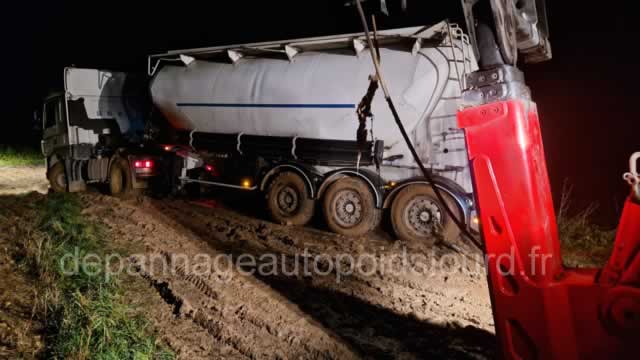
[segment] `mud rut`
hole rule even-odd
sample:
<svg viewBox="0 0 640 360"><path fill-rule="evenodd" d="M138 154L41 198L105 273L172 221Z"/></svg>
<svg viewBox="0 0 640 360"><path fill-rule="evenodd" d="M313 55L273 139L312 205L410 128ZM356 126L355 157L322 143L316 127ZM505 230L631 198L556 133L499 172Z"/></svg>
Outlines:
<svg viewBox="0 0 640 360"><path fill-rule="evenodd" d="M86 213L107 224L117 242L138 246L145 257L132 257L131 261L143 280L141 284L150 288L163 303L151 316L163 338L181 357L346 359L355 358L493 358L494 351L493 323L484 273L471 268L478 264L468 263L464 272L445 261L423 273L397 274L386 272L346 275L337 283L335 271L329 271L327 263L320 262L318 267L327 272L325 276L310 274L245 275L236 270L204 274L184 265L186 259L198 264L198 256L229 254L220 267L227 269L244 254L254 255L275 254L280 268L292 269L303 260L302 254L334 257L344 254L355 256L365 253L378 259L390 258L403 252L424 254L424 259L410 260L409 264L424 269L429 261L447 256L454 260L456 255L443 248L389 241L376 236L354 239L308 228L286 227L244 216L225 208L208 208L181 200L159 200L125 201L94 194L82 195L89 206ZM156 271L164 263L175 270L171 272Z"/></svg>

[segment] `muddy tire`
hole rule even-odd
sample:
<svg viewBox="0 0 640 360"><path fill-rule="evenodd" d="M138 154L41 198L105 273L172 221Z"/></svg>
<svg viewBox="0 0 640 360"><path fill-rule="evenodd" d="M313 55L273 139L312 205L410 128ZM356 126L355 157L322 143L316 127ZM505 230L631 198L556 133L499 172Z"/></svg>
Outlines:
<svg viewBox="0 0 640 360"><path fill-rule="evenodd" d="M109 177L109 193L113 196L124 196L132 192L131 174L128 161L124 159L116 159L111 166Z"/></svg>
<svg viewBox="0 0 640 360"><path fill-rule="evenodd" d="M325 219L328 226L331 230L339 234L350 236L360 236L365 234L372 230L379 225L381 218L381 210L377 209L374 196L369 187L363 180L356 178L343 178L330 185L325 194L323 200L323 210Z"/></svg>
<svg viewBox="0 0 640 360"><path fill-rule="evenodd" d="M48 171L47 176L51 189L55 192L67 192L67 183L64 165L62 161L58 162Z"/></svg>
<svg viewBox="0 0 640 360"><path fill-rule="evenodd" d="M454 241L459 237L460 232L455 223L448 214L443 205L439 202L432 186L420 184L421 185L410 185L400 191L393 201L391 212L391 222L397 237L405 241L434 242L438 233L442 235L446 241ZM442 193L448 207L452 210L459 219L463 219L459 208L453 199L447 193Z"/></svg>
<svg viewBox="0 0 640 360"><path fill-rule="evenodd" d="M282 172L272 181L266 195L267 206L272 220L277 223L302 226L308 223L313 216L315 207L315 201L309 197L309 190L303 178L297 174L292 172Z"/></svg>

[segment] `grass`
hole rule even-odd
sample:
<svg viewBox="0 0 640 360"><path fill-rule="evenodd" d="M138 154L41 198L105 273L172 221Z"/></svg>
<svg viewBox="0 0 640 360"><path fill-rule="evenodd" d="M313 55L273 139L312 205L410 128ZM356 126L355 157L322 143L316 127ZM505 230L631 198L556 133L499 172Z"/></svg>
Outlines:
<svg viewBox="0 0 640 360"><path fill-rule="evenodd" d="M557 216L557 220L559 233L563 255L563 260L566 266L573 267L601 267L605 265L612 251L615 238L616 230L605 229L595 224L591 220L597 206L594 204L574 214L570 214L571 204L571 187L565 185L563 189L560 205Z"/></svg>
<svg viewBox="0 0 640 360"><path fill-rule="evenodd" d="M106 265L97 261L90 264L82 271L76 271L70 276L64 271L74 269L76 262L73 258L80 258L88 254L94 254L103 259L108 248L104 241L103 231L100 226L85 219L81 212L82 207L77 196L70 194L54 194L35 204L40 214L35 221L37 231L23 243L23 265L43 282L46 289L40 296L39 303L44 314L47 331L45 356L49 358L68 359L170 359L175 357L152 335L147 321L125 302L117 277L105 275Z"/></svg>
<svg viewBox="0 0 640 360"><path fill-rule="evenodd" d="M17 149L7 146L0 146L0 167L8 167L31 166L44 165L44 160L43 155L39 152L33 149L27 148L21 149Z"/></svg>

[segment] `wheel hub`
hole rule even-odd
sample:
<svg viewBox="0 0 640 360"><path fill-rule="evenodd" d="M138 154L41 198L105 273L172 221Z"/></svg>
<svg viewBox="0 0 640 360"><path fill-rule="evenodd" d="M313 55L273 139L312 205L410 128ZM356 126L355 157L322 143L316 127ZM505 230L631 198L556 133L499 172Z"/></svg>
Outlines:
<svg viewBox="0 0 640 360"><path fill-rule="evenodd" d="M429 212L428 211L424 211L420 213L419 216L420 221L425 222L429 222L431 218L431 216Z"/></svg>
<svg viewBox="0 0 640 360"><path fill-rule="evenodd" d="M354 210L355 212L355 207L353 203L348 203L347 205L346 203L345 209L349 214L353 214Z"/></svg>
<svg viewBox="0 0 640 360"><path fill-rule="evenodd" d="M297 193L292 187L286 186L278 193L278 207L285 213L291 214L297 210L299 202L299 197Z"/></svg>
<svg viewBox="0 0 640 360"><path fill-rule="evenodd" d="M353 227L362 221L362 200L359 196L358 193L352 190L345 190L338 193L335 200L335 213L337 222L344 227Z"/></svg>
<svg viewBox="0 0 640 360"><path fill-rule="evenodd" d="M66 179L64 173L57 175L55 179L55 180L58 186L62 187L66 187Z"/></svg>
<svg viewBox="0 0 640 360"><path fill-rule="evenodd" d="M407 225L421 236L427 236L432 235L437 226L443 226L443 214L440 208L436 202L429 198L424 196L420 196L411 200L406 207L404 217Z"/></svg>

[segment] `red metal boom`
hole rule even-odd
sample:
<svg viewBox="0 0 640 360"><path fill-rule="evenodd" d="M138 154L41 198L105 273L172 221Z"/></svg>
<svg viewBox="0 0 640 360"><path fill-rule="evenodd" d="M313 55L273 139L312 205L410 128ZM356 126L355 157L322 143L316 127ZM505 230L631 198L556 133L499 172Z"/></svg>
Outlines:
<svg viewBox="0 0 640 360"><path fill-rule="evenodd" d="M504 359L572 359L637 358L636 346L640 335L640 205L628 198L618 232L613 256L605 268L588 270L568 269L563 266L536 105L526 98L511 97L507 100L500 100L459 111L458 118L459 126L465 129L469 157L474 175L475 186L488 262L488 273L496 330Z"/></svg>

